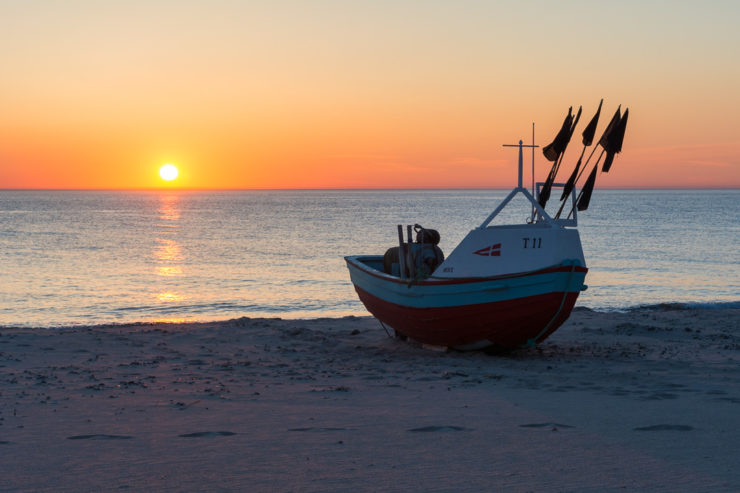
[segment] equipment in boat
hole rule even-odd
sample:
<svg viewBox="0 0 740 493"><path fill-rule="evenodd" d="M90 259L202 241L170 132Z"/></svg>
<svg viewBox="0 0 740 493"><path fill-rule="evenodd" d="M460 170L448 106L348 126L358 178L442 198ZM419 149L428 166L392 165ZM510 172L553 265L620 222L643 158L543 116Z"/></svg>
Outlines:
<svg viewBox="0 0 740 493"><path fill-rule="evenodd" d="M404 278L410 278L423 279L429 277L444 260L444 254L438 246L440 239L440 235L436 230L424 228L417 224L413 226L416 233L416 242L389 248L383 256L383 271L387 274L400 276L401 268L400 251L404 250Z"/></svg>
<svg viewBox="0 0 740 493"><path fill-rule="evenodd" d="M587 270L577 226L577 212L588 208L600 159L606 153L603 171L607 173L615 154L620 153L629 110L621 116L619 108L598 143L603 148L582 190L577 195L575 185L594 154L581 166L586 147L591 145L602 105L583 133L584 149L568 183L556 183L555 178L581 112L574 118L571 109L554 141L543 149L545 156L553 165L546 179L530 192L523 185L523 148L531 148L534 174L534 133L531 146L520 142L512 147L518 147L518 184L480 226L470 231L446 259L438 246L440 237L438 232L415 225L416 241L412 239L412 226L407 226L405 239L402 225L397 225L399 245L388 249L384 255L345 256L351 280L362 303L381 323L394 329L397 334L426 344L464 349L473 349L495 346L509 348L541 342L567 320L580 292L586 289L584 282ZM505 225L490 225L494 218L520 193L531 205L531 215L525 224ZM561 205L556 215L550 215L545 209L552 188L562 188ZM560 218L567 204L571 206L566 217Z"/></svg>

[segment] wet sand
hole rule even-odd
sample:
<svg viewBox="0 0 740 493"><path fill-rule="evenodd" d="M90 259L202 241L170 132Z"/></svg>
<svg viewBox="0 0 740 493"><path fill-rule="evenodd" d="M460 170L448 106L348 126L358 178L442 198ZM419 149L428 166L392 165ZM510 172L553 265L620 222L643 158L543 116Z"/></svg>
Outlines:
<svg viewBox="0 0 740 493"><path fill-rule="evenodd" d="M374 319L353 317L315 320L243 319L199 324L145 324L65 329L0 328L0 491L496 491L740 491L740 308L686 309L676 305L612 313L576 310L568 322L542 345L501 355L439 351L389 338Z"/></svg>

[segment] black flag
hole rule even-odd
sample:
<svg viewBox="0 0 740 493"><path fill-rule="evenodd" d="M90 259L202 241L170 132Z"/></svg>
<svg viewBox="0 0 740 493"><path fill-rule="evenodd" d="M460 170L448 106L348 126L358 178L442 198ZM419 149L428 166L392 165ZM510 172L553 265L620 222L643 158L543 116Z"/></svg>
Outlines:
<svg viewBox="0 0 740 493"><path fill-rule="evenodd" d="M589 146L592 144L597 126L603 102L603 98L601 100L596 113L584 130L582 134L582 142L584 146Z"/></svg>
<svg viewBox="0 0 740 493"><path fill-rule="evenodd" d="M602 171L606 173L608 172L613 162L616 153L608 152L607 151L602 168Z"/></svg>
<svg viewBox="0 0 740 493"><path fill-rule="evenodd" d="M569 142L574 132L576 126L580 119L582 112L582 106L579 106L578 112L577 113L572 123L569 134L568 139L568 143Z"/></svg>
<svg viewBox="0 0 740 493"><path fill-rule="evenodd" d="M605 130L600 139L599 143L606 151L608 146L607 141L611 132L612 132L615 126L620 122L621 116L620 112L621 104L616 111L613 117L607 126Z"/></svg>
<svg viewBox="0 0 740 493"><path fill-rule="evenodd" d="M551 144L548 145L543 148L543 153L546 159L554 162L565 149L570 138L572 124L573 122L572 107L570 107L567 115L562 125L560 130Z"/></svg>
<svg viewBox="0 0 740 493"><path fill-rule="evenodd" d="M581 165L581 158L579 158L577 164L567 182L564 188L560 199L561 201L568 197L574 187L578 172Z"/></svg>
<svg viewBox="0 0 740 493"><path fill-rule="evenodd" d="M539 195L539 204L543 209L546 205L546 204L549 199L551 192L551 187L552 183L549 177L548 178L541 189Z"/></svg>
<svg viewBox="0 0 740 493"><path fill-rule="evenodd" d="M629 114L629 109L627 108L622 116L618 126L614 129L613 144L613 151L616 153L620 153L622 148L628 118Z"/></svg>
<svg viewBox="0 0 740 493"><path fill-rule="evenodd" d="M583 211L587 210L593 190L595 183L596 176L597 170L597 166L595 166L592 171L587 180L584 186L578 199L577 206L578 211Z"/></svg>
<svg viewBox="0 0 740 493"><path fill-rule="evenodd" d="M626 126L629 114L629 109L627 108L618 123L607 137L607 144L605 148L607 155L603 164L602 171L604 172L608 172L612 164L615 155L621 151L626 128Z"/></svg>
<svg viewBox="0 0 740 493"><path fill-rule="evenodd" d="M562 162L562 156L569 143L582 113L582 106L580 106L575 117L572 116L572 107L569 108L569 113L564 123L554 142L542 150L548 160L556 151L554 162L555 161L539 195L539 203L544 209L551 193L551 189L560 166L560 162ZM560 156L560 161L557 160Z"/></svg>

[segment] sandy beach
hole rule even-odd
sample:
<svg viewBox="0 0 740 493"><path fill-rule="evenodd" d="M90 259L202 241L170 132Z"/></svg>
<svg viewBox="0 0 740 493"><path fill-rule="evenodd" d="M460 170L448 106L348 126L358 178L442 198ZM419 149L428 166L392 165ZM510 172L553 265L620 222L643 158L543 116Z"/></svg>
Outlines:
<svg viewBox="0 0 740 493"><path fill-rule="evenodd" d="M241 319L201 324L143 324L63 329L0 328L0 491L462 491L740 491L740 308L689 309L673 305L610 314L577 308L568 322L542 345L501 355L441 351L389 338L374 319L353 317L311 320Z"/></svg>

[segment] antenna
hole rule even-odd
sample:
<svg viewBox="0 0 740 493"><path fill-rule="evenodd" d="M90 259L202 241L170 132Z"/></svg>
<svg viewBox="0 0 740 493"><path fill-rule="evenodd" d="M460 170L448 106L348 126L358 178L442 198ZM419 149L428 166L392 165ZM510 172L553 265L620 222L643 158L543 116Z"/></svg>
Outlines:
<svg viewBox="0 0 740 493"><path fill-rule="evenodd" d="M532 184L532 196L535 196L535 154L534 150L535 146L535 124L533 121L532 126L532 172L531 176ZM535 214L535 209L533 205L532 207L530 220L530 224L534 222Z"/></svg>
<svg viewBox="0 0 740 493"><path fill-rule="evenodd" d="M534 150L535 146L535 124L533 121L532 126L532 194L534 197L535 191L535 154Z"/></svg>

